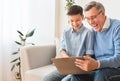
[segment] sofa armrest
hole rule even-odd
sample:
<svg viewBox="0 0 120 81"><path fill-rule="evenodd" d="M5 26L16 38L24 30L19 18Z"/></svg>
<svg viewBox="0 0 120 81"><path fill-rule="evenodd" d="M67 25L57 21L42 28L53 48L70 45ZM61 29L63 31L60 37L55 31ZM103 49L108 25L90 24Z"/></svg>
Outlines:
<svg viewBox="0 0 120 81"><path fill-rule="evenodd" d="M24 80L25 75L24 77L26 71L32 69L44 66L52 63L51 58L54 58L56 54L56 46L54 45L41 45L39 46L32 46L22 47L20 50L21 65L21 71L22 77Z"/></svg>

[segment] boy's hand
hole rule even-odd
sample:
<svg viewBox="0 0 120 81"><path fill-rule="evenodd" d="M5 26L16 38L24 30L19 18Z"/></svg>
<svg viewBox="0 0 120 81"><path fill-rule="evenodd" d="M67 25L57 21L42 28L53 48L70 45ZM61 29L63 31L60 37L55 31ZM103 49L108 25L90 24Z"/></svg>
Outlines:
<svg viewBox="0 0 120 81"><path fill-rule="evenodd" d="M67 53L65 52L67 51L62 50L60 53L63 58L69 57Z"/></svg>

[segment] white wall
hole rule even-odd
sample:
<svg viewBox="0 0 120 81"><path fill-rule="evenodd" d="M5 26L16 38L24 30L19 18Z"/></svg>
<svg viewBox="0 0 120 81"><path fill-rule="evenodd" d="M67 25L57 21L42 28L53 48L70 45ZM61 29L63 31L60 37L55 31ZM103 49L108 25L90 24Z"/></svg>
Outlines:
<svg viewBox="0 0 120 81"><path fill-rule="evenodd" d="M36 44L44 44L53 42L53 41L55 34L55 19L54 21L55 17L55 0L47 0L43 1L39 0L30 0L29 3L30 3L29 6L29 26L37 29L35 31L34 37L31 38L35 41Z"/></svg>
<svg viewBox="0 0 120 81"><path fill-rule="evenodd" d="M102 5L104 5L106 10L106 14L108 17L120 19L120 13L119 9L120 7L119 0L95 0L95 1L99 1L100 2L104 4ZM60 14L59 12L59 17L58 18L59 20L57 24L57 27L60 27L58 29L60 30L56 31L60 33L57 33L60 38L62 33L62 32L65 27L68 26L67 19L67 18L64 7L65 7L65 2L66 4L65 0L58 0L58 1L60 5L57 6L61 7L59 9ZM90 1L92 1L94 0L75 0L76 4L80 5L80 6L84 7L84 5Z"/></svg>
<svg viewBox="0 0 120 81"><path fill-rule="evenodd" d="M59 4L55 6L59 6L57 10L56 8L56 27L55 25L56 29L56 37L60 38L61 36L61 34L64 28L67 27L68 23L68 22L65 9L65 2L66 4L65 0L57 0L55 1Z"/></svg>

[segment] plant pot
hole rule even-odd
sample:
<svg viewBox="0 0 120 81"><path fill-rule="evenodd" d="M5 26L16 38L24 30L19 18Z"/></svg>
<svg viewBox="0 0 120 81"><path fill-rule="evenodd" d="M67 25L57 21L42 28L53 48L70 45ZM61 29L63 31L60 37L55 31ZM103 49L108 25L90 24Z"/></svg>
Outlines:
<svg viewBox="0 0 120 81"><path fill-rule="evenodd" d="M15 78L18 79L22 78L21 77L20 73L16 72L15 74Z"/></svg>
<svg viewBox="0 0 120 81"><path fill-rule="evenodd" d="M17 79L14 81L21 81L21 79Z"/></svg>

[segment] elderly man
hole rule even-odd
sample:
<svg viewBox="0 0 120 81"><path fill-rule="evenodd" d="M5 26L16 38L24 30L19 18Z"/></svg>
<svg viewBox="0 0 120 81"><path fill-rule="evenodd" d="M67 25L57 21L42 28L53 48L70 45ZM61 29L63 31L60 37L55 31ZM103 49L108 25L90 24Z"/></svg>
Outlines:
<svg viewBox="0 0 120 81"><path fill-rule="evenodd" d="M86 71L90 71L90 74L78 75L73 75L71 79L71 81L109 81L110 78L116 75L120 75L120 42L120 21L115 19L108 18L105 14L105 10L104 6L100 3L98 2L92 1L85 6L84 10L85 20L93 27L94 39L94 51L96 60L88 56L84 56L84 60L82 60L76 59L75 63L77 67L81 68Z"/></svg>

